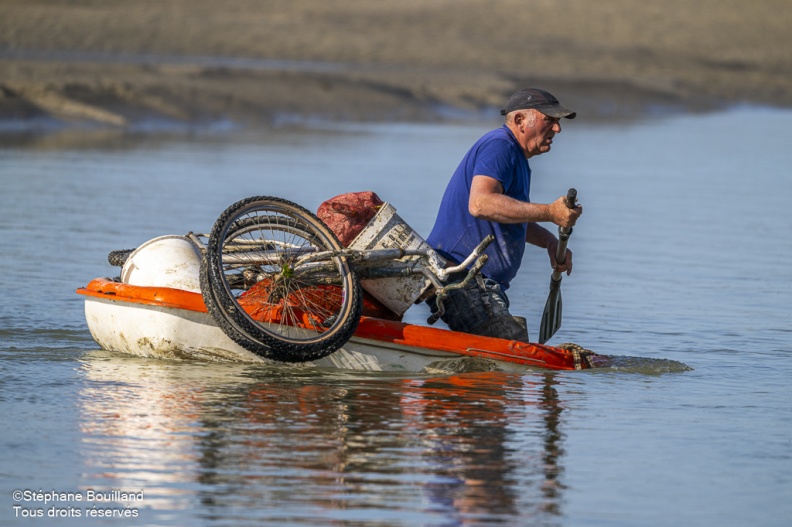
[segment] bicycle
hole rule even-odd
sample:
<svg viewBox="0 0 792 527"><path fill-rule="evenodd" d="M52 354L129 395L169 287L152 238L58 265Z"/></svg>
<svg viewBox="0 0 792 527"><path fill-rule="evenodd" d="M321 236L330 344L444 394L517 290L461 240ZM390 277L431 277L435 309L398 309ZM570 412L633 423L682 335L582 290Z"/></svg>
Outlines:
<svg viewBox="0 0 792 527"><path fill-rule="evenodd" d="M449 267L431 248L405 249L400 247L362 250L343 247L331 230L313 213L299 205L279 197L253 196L234 203L218 217L205 244L194 233L189 235L203 250L200 276L201 292L208 311L220 328L239 345L265 358L285 362L303 362L320 359L338 350L354 333L361 316L363 301L361 281L416 275L424 276L426 286L415 302L434 294L437 298L438 310L427 322L432 323L443 314L443 299L451 290L465 286L477 276L487 259L484 250L494 240L491 236L484 240L461 265ZM467 270L463 280L447 284L449 276Z"/></svg>

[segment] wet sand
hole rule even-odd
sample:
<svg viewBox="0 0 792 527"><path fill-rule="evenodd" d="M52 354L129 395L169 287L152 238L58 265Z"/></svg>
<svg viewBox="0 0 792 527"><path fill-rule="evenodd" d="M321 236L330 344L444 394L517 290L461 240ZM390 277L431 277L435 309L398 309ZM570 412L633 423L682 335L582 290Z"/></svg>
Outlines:
<svg viewBox="0 0 792 527"><path fill-rule="evenodd" d="M32 3L25 0L6 0L0 4L0 121L28 124L50 119L65 123L97 123L111 127L127 127L142 122L210 123L225 120L256 126L317 119L365 121L461 119L493 115L513 90L529 85L547 88L586 119L628 118L652 112L705 109L744 103L792 107L792 7L784 0L761 0L747 5L731 0L672 0L644 2L629 0L504 0L300 1L227 0L221 3L198 0L79 1L65 0Z"/></svg>

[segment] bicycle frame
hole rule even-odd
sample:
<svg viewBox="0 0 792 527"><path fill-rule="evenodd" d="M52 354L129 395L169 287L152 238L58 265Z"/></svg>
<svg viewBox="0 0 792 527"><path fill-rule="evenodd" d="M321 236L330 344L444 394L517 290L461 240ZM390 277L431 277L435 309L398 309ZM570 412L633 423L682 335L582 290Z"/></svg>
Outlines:
<svg viewBox="0 0 792 527"><path fill-rule="evenodd" d="M484 251L495 239L489 234L460 265L447 267L434 250L393 248L361 250L348 248L331 251L319 251L314 248L298 247L270 240L259 243L249 240L241 244L228 246L224 264L239 268L265 265L282 264L284 254L290 257L289 268L282 271L305 278L309 282L320 284L332 283L332 278L322 277L323 273L331 271L333 266L327 264L334 258L346 258L361 279L376 279L421 274L429 281L433 293L437 299L438 311L429 318L428 323L433 324L444 313L443 300L451 291L465 287L478 275L488 258ZM449 277L464 271L468 272L461 281L448 284ZM205 250L205 244L199 239L203 236L189 233L188 237ZM403 262L404 257L419 256L418 264Z"/></svg>

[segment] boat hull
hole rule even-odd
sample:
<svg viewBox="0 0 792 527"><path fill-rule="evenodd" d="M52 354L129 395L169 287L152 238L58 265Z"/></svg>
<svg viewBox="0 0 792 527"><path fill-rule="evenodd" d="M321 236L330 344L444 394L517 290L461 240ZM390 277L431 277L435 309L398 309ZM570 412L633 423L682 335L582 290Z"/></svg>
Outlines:
<svg viewBox="0 0 792 527"><path fill-rule="evenodd" d="M76 292L85 296L86 321L94 340L104 349L146 357L259 363L268 361L245 349L226 336L208 313L200 294L173 288L138 286L97 278ZM444 370L452 363L474 364L476 369L489 368L504 371L524 371L531 368L564 370L587 369L591 363L578 352L547 346L465 334L446 330L367 317L363 317L354 336L335 353L312 363L318 366L367 371L407 371L414 372Z"/></svg>

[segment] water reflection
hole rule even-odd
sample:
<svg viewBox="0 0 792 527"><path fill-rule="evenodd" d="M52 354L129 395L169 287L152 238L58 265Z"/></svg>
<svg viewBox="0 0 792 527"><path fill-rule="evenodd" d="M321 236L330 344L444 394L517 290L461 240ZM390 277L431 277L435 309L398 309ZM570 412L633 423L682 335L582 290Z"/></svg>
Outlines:
<svg viewBox="0 0 792 527"><path fill-rule="evenodd" d="M197 419L203 408L201 386L186 382L184 376L174 376L169 368L148 364L142 361L99 357L84 361L81 368L86 380L79 394L80 426L86 488L144 492L144 507L161 511L187 510L190 506L187 487L194 478L193 467L195 463L194 444Z"/></svg>
<svg viewBox="0 0 792 527"><path fill-rule="evenodd" d="M554 374L521 377L502 374L487 373L463 375L425 381L411 381L404 392L402 408L414 428L422 431L425 450L423 454L433 480L424 487L430 502L442 508L461 525L477 521L483 516L508 522L514 517L557 516L561 514L561 491L563 487L560 482L563 433L558 429L563 406L559 403Z"/></svg>
<svg viewBox="0 0 792 527"><path fill-rule="evenodd" d="M270 520L298 524L336 524L373 519L391 524L513 524L517 516L553 524L562 516L564 437L561 425L564 407L556 389L560 378L553 374L474 373L432 378L358 377L307 369L178 364L89 357L83 366L87 381L80 397L86 486L143 490L151 513L163 522L173 513L196 515L211 523Z"/></svg>

